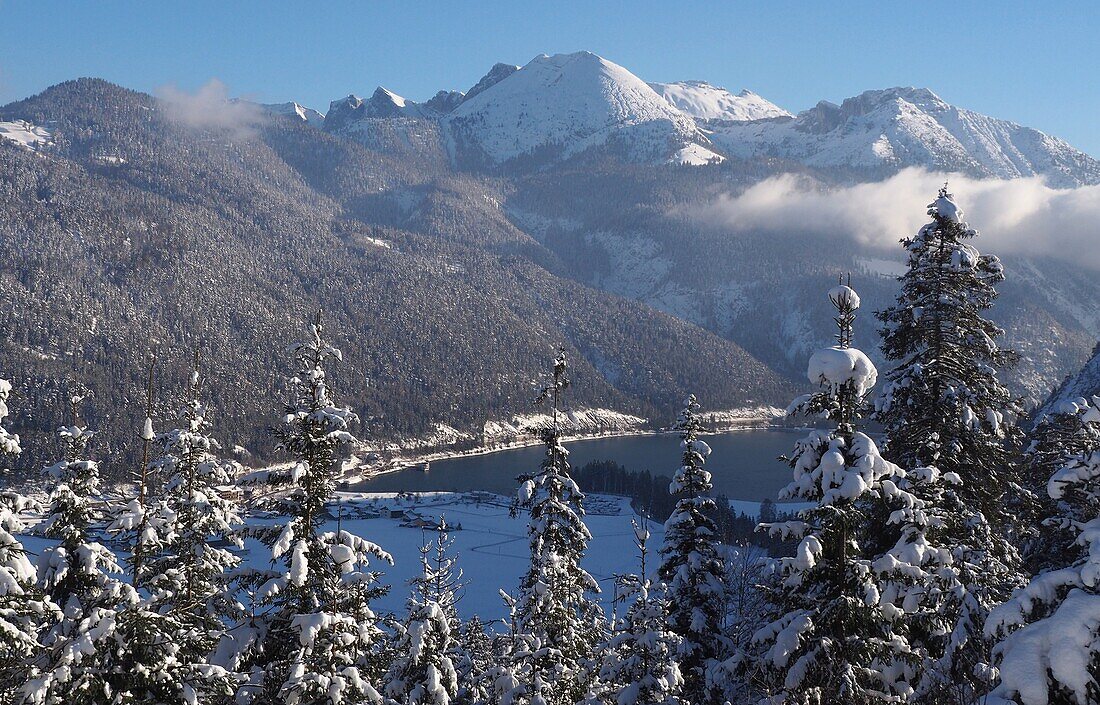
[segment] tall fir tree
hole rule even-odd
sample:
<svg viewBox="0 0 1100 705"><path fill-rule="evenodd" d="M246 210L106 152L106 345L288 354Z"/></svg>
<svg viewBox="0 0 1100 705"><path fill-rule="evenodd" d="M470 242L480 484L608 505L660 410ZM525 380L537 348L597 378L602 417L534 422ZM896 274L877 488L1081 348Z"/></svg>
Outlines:
<svg viewBox="0 0 1100 705"><path fill-rule="evenodd" d="M25 530L26 526L20 515L25 511L36 508L35 503L7 486L4 481L5 487L0 488L0 693L0 702L4 702L26 679L26 663L38 648L38 631L54 608L37 589L37 572L24 547L15 535ZM12 387L8 380L0 379L0 458L21 454L20 437L8 431L2 424L8 415L7 403ZM6 475L7 471L0 468L0 475Z"/></svg>
<svg viewBox="0 0 1100 705"><path fill-rule="evenodd" d="M1091 705L1100 701L1100 443L1093 441L1091 447L1077 452L1052 471L1045 490L1056 512L1048 519L1070 540L1064 545L1052 544L1057 561L1034 576L1026 586L991 611L985 627L988 636L1001 638L993 651L998 663L999 684L982 702L991 705ZM1100 409L1082 400L1058 413L1067 417L1051 421L1060 427L1082 428L1077 422L1091 423L1100 417ZM1083 437L1072 432L1065 448L1078 447ZM1044 457L1056 458L1062 452L1044 444Z"/></svg>
<svg viewBox="0 0 1100 705"><path fill-rule="evenodd" d="M123 624L139 633L132 641L146 645L141 657L147 668L134 670L136 676L146 671L155 684L166 674L177 687L171 699L160 696L166 702L190 703L197 699L225 698L235 694L237 677L211 660L227 623L241 616L229 584L230 572L241 562L225 545L240 544L234 532L240 520L233 500L223 494L223 488L234 486L240 469L237 463L218 458L219 443L211 436L207 408L200 399L202 385L197 353L180 414L181 426L155 435L149 417L142 432L143 440L160 451L153 459L145 452L146 469L137 476L144 488L114 524L133 544L130 561L134 581L148 596L136 609L128 610ZM150 480L155 476L160 492L154 495Z"/></svg>
<svg viewBox="0 0 1100 705"><path fill-rule="evenodd" d="M461 624L458 614L457 605L465 590L463 572L458 565L458 559L454 552L454 540L450 533L445 516L441 516L435 531L435 538L421 547L421 575L414 579L413 588L423 601L433 601L439 605L451 626L453 633L457 634Z"/></svg>
<svg viewBox="0 0 1100 705"><path fill-rule="evenodd" d="M385 691L388 697L403 705L447 705L457 699L459 691L459 679L456 663L460 656L461 646L458 640L459 623L456 606L461 588L461 571L457 570L456 559L449 553L454 540L448 538L445 520L441 519L435 540L424 544L421 550L422 573L413 582L413 592L409 600L409 613L396 638L396 658L390 668Z"/></svg>
<svg viewBox="0 0 1100 705"><path fill-rule="evenodd" d="M662 560L659 570L660 578L667 584L670 628L680 639L677 656L685 680L684 695L686 701L700 705L722 701L723 679L717 667L728 655L731 645L722 628L728 597L725 569L719 547L719 531L709 514L716 509L715 501L709 495L712 489L711 475L703 466L712 449L698 437L705 430L698 414L700 406L693 394L686 401L675 427L679 434L683 451L681 464L670 486L670 492L678 498L675 508L665 525L664 542L660 550Z"/></svg>
<svg viewBox="0 0 1100 705"><path fill-rule="evenodd" d="M49 514L39 528L43 535L59 542L43 551L39 563L39 586L61 610L60 617L45 629L42 638L43 649L29 665L28 676L16 701L36 705L99 705L125 701L132 696L129 690L134 649L141 645L129 644L120 625L120 613L139 604L139 596L132 586L117 579L123 569L112 551L95 540L92 532L104 523L98 463L85 457L87 445L93 433L81 424L76 410L81 398L72 399L73 423L58 430L64 450L62 458L44 472L58 483L50 496Z"/></svg>
<svg viewBox="0 0 1100 705"><path fill-rule="evenodd" d="M933 656L919 689L926 702L970 702L986 691L990 643L982 636L982 624L990 608L1008 597L1021 582L1020 561L1008 506L1021 504L1019 498L1027 494L1011 461L1021 433L1013 420L1021 413L1018 403L997 376L1018 358L996 342L1004 332L983 316L996 299L995 285L1004 280L1004 270L997 257L980 254L969 241L978 234L962 220L962 213L944 186L927 211L933 220L904 242L909 264L895 305L876 315L882 321L883 353L892 364L876 404L875 419L884 426L886 456L903 467L934 467L952 482L913 486L913 491L941 521L930 533L931 541L952 548L959 585L939 606L943 624L923 637L921 645Z"/></svg>
<svg viewBox="0 0 1100 705"><path fill-rule="evenodd" d="M852 347L853 324L860 299L850 287L841 285L830 291L829 298L837 310L838 344L811 355L807 377L821 389L794 400L790 413L828 419L831 428L812 431L798 443L788 461L795 475L780 497L814 503L795 520L764 525L773 535L798 539L795 555L778 559L764 585L765 623L752 637L756 651L742 666L763 694L787 705L862 704L903 700L913 692L910 682L913 657L910 647L881 609L879 584L872 566L876 557L870 550L869 522L879 505L902 494L894 481L903 474L900 468L884 460L872 439L857 429L867 397L878 379L875 367L863 352Z"/></svg>
<svg viewBox="0 0 1100 705"><path fill-rule="evenodd" d="M490 702L491 684L490 674L496 661L496 654L493 638L489 635L485 623L475 614L461 623L458 634L459 652L455 665L458 678L458 692L455 702L459 705L477 705Z"/></svg>
<svg viewBox="0 0 1100 705"><path fill-rule="evenodd" d="M257 479L270 487L270 501L265 505L288 519L280 523L250 531L271 549L272 569L246 572L241 586L253 590L252 614L233 630L219 652L219 663L248 672L249 681L241 692L246 701L259 704L315 705L339 703L381 702L380 684L385 667L377 657L382 634L369 602L384 592L377 584L377 573L367 570L370 560L393 561L380 547L346 530L325 531L326 503L331 500L342 458L355 438L349 429L358 417L347 407L336 404L325 373L325 362L342 359L340 352L326 341L319 312L310 329L310 338L289 348L299 371L289 381L289 398L281 422L273 431L279 447L294 458L288 468L261 473Z"/></svg>
<svg viewBox="0 0 1100 705"><path fill-rule="evenodd" d="M530 550L530 566L521 580L515 615L517 640L511 677L521 683L527 702L551 705L572 705L585 696L595 676L594 654L606 631L602 610L592 596L599 591L598 582L580 565L591 536L584 522L583 495L570 474L568 452L562 444L559 420L564 392L569 385L565 352L561 351L554 363L552 377L538 397L537 403L549 403L552 408L551 423L540 431L546 455L537 474L521 475L517 506L529 511L528 535Z"/></svg>
<svg viewBox="0 0 1100 705"><path fill-rule="evenodd" d="M603 661L600 673L601 694L610 705L680 705L685 702L680 697L684 682L677 659L681 638L670 629L669 616L670 603L663 584L654 584L650 577L647 542L650 536L646 525L633 522L633 528L640 559L640 574L617 576L616 602L628 605L625 614L614 626L611 638L603 650Z"/></svg>
<svg viewBox="0 0 1100 705"><path fill-rule="evenodd" d="M202 634L195 630L190 606L172 604L175 595L165 596L149 589L149 578L168 578L148 563L151 559L167 551L176 531L184 529L167 497L156 497L151 494L151 465L149 461L149 447L154 438L151 420L153 369L150 365L146 417L140 434L144 444L141 467L135 474L136 496L114 515L106 529L125 550L130 582L139 597L119 605L115 617L113 640L115 648L104 651L104 670L111 672L110 685L118 702L149 702L190 705L205 697L227 697L233 694L235 679L223 669L209 663L210 648L225 627L221 621L208 625L214 635L207 634L205 643L195 646ZM172 574L179 569L180 556L162 557L159 567Z"/></svg>

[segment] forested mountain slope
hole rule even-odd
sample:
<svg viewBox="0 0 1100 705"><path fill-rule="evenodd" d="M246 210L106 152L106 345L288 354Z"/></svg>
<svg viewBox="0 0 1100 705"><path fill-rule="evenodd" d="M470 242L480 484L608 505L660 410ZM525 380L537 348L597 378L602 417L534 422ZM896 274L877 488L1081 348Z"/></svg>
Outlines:
<svg viewBox="0 0 1100 705"><path fill-rule="evenodd" d="M19 382L12 405L19 428L31 439L63 422L68 397L85 388L95 396L93 426L107 431L108 450L122 451L136 442L148 355L157 351L160 406L172 408L193 348L200 345L209 374L209 393L225 438L262 455L270 446L264 435L279 406L278 380L287 373L284 349L320 306L347 362L333 373L337 385L373 428L369 433L392 438L423 432L439 420L477 431L485 420L529 409L530 383L560 343L574 358L572 403L605 406L663 419L690 389L703 388L712 407L779 399L788 382L730 341L637 302L588 287L567 276L560 257L509 222L492 199L507 186L458 174L417 172L402 161L288 118L258 119L243 131L181 123L155 98L84 78L3 108L0 115L49 127L54 145L38 152L0 141L0 244L5 373Z"/></svg>
<svg viewBox="0 0 1100 705"><path fill-rule="evenodd" d="M867 312L887 306L896 291L902 248L869 250L850 238L799 230L732 230L695 217L700 207L771 177L796 172L827 187L851 183L854 174L758 154L697 166L641 160L612 147L557 151L557 162L514 162L506 169L463 166L449 150L448 116L504 107L505 83L516 93L524 70L497 67L469 93L448 92L420 106L388 91L347 102L344 123L330 113L322 130L295 111L277 111L241 101L197 111L90 78L69 82L0 109L0 119L26 140L0 139L0 299L3 303L5 371L20 385L11 405L24 434L50 430L63 418L68 396L87 386L111 449L133 449L149 355L158 353L158 405L170 408L194 346L201 347L222 436L263 457L271 446L264 433L279 408L277 382L285 373L284 345L320 307L348 361L333 376L370 425L366 435L390 440L419 435L444 422L476 434L486 421L528 410L531 382L560 343L574 359L572 404L613 408L664 422L687 392L696 391L709 409L783 400L802 376L802 359L830 336L815 292L847 271L858 279ZM993 313L1024 357L1011 382L1033 402L1082 363L1100 333L1100 285L1089 269L1061 260L1005 256L1007 279ZM613 64L588 54L538 59L542 67L622 82L647 105L661 97ZM857 342L876 357L878 331L869 316L857 325Z"/></svg>

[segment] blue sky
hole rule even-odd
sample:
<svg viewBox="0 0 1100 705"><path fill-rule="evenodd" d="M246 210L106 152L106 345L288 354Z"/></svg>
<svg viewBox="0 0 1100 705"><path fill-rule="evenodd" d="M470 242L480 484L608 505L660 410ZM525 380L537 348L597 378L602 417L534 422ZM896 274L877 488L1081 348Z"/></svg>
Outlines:
<svg viewBox="0 0 1100 705"><path fill-rule="evenodd" d="M824 99L838 101L867 89L901 85L927 86L952 103L1036 127L1100 157L1100 7L1094 3L976 2L621 2L354 2L54 2L47 0L0 0L0 104L32 94L54 83L80 76L98 76L145 92L170 83L191 91L214 77L227 84L231 93L272 102L293 99L324 111L329 101L351 93L368 94L379 84L412 99L424 100L440 89L467 89L496 61L524 64L537 54L588 49L622 65L646 80L703 79L731 89L748 88L795 112Z"/></svg>

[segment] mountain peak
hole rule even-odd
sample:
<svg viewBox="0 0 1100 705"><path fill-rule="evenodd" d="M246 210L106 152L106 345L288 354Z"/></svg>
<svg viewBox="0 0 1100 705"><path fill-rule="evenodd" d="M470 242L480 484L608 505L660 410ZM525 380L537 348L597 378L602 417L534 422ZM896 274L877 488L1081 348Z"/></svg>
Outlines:
<svg viewBox="0 0 1100 705"><path fill-rule="evenodd" d="M458 108L445 119L458 140L493 165L524 157L545 160L562 159L613 141L638 161L666 161L692 143L700 148L684 156L694 163L718 157L704 147L707 142L690 117L663 99L650 86L624 68L593 53L585 51L566 54L538 55L520 69L503 71L508 75L480 91L471 90Z"/></svg>
<svg viewBox="0 0 1100 705"><path fill-rule="evenodd" d="M360 120L408 117L419 118L430 116L433 109L408 100L383 86L378 86L368 100L364 100L353 94L332 103L324 119L324 128L331 132L343 129Z"/></svg>
<svg viewBox="0 0 1100 705"><path fill-rule="evenodd" d="M357 115L362 108L363 100L353 93L348 96L331 102L325 116L323 127L326 131L334 131L349 124L357 119Z"/></svg>
<svg viewBox="0 0 1100 705"><path fill-rule="evenodd" d="M498 83L518 71L520 67L515 65L502 63L497 63L471 88L465 94L464 100L468 100Z"/></svg>
<svg viewBox="0 0 1100 705"><path fill-rule="evenodd" d="M382 118L399 116L405 112L407 107L415 104L408 101L403 97L379 85L365 105L363 117L377 117Z"/></svg>
<svg viewBox="0 0 1100 705"><path fill-rule="evenodd" d="M424 106L441 114L446 114L452 111L462 103L466 95L460 91L451 91L441 90L434 96L423 104Z"/></svg>
<svg viewBox="0 0 1100 705"><path fill-rule="evenodd" d="M855 114L862 114L885 104L895 104L900 100L926 110L938 110L947 109L951 107L932 91L926 88L904 87L894 87L889 89L868 90L859 95L845 100L840 107L847 112Z"/></svg>
<svg viewBox="0 0 1100 705"><path fill-rule="evenodd" d="M571 62L580 61L586 61L593 64L610 63L601 57L587 50L577 51L578 52L551 54L540 54L534 57L526 66L543 63L559 67L563 67Z"/></svg>
<svg viewBox="0 0 1100 705"><path fill-rule="evenodd" d="M318 111L307 107L293 101L292 102L269 104L259 104L261 108L270 114L274 115L294 118L312 126L320 126L324 123L325 116Z"/></svg>

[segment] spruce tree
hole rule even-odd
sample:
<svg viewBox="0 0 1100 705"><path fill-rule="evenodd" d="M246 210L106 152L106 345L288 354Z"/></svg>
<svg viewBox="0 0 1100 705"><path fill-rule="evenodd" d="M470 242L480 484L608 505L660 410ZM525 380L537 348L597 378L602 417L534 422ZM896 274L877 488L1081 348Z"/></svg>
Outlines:
<svg viewBox="0 0 1100 705"><path fill-rule="evenodd" d="M461 624L458 616L457 605L465 589L462 570L458 566L458 560L454 553L454 540L450 535L445 517L441 517L435 532L435 538L421 547L421 558L422 572L413 582L414 589L423 601L432 601L438 604L446 617L453 633L457 634Z"/></svg>
<svg viewBox="0 0 1100 705"><path fill-rule="evenodd" d="M158 612L133 586L122 583L115 575L122 569L110 550L91 540L91 530L100 528L108 517L102 506L97 463L82 458L93 434L78 423L74 400L74 424L59 431L66 446L65 458L47 471L61 481L51 497L51 514L41 528L45 536L62 540L43 554L42 578L46 589L63 608L60 620L48 628L44 640L47 650L32 663L32 678L22 692L23 703L60 703L75 695L76 702L101 703L151 702L186 705L195 702L198 691L194 684L207 678L207 671L199 672L180 660L177 639L180 632L173 618ZM128 505L114 524L131 530L126 544L132 555L136 546L151 547L152 524L145 521L145 503L136 500ZM222 695L230 694L228 687L215 690Z"/></svg>
<svg viewBox="0 0 1100 705"><path fill-rule="evenodd" d="M131 565L135 581L148 596L136 610L127 610L127 627L139 632L134 641L145 645L142 661L148 668L134 670L136 677L147 671L157 684L166 674L177 687L173 698L185 704L196 698L228 697L236 691L236 677L210 660L228 622L239 617L237 602L229 587L229 572L237 567L239 559L223 545L240 542L233 533L240 521L233 500L223 495L222 488L234 486L240 467L234 462L218 458L219 443L209 435L208 411L200 398L202 383L196 354L195 365L188 382L186 398L180 413L181 426L155 436L149 419L142 435L159 449L159 456L150 460L139 481L144 483L157 476L161 490L158 497L146 492L114 526L137 531L131 541L142 550L132 552Z"/></svg>
<svg viewBox="0 0 1100 705"><path fill-rule="evenodd" d="M456 665L460 652L456 603L461 586L461 573L449 551L453 541L448 538L445 521L441 518L435 541L424 544L421 550L422 573L413 582L413 592L409 600L409 613L396 639L395 660L389 670L385 694L396 702L409 705L447 705L458 698L459 682Z"/></svg>
<svg viewBox="0 0 1100 705"><path fill-rule="evenodd" d="M60 609L60 617L45 629L42 638L43 649L31 663L26 681L19 693L18 702L39 705L96 705L124 701L131 696L129 689L133 650L141 646L129 643L120 627L120 613L139 604L138 592L116 577L123 569L112 551L95 540L92 531L103 524L98 464L85 457L87 445L94 434L80 423L76 410L81 399L73 398L73 423L58 430L64 450L62 458L44 471L58 483L51 494L48 516L39 528L42 534L59 542L45 550L39 560L39 586Z"/></svg>
<svg viewBox="0 0 1100 705"><path fill-rule="evenodd" d="M794 479L780 494L783 498L815 503L795 520L764 525L773 535L799 540L794 555L777 560L764 587L765 623L752 637L756 652L741 662L758 689L786 705L861 704L902 700L912 693L908 678L912 657L909 647L880 608L880 590L872 565L875 555L868 550L868 524L881 503L899 493L894 480L902 475L900 468L884 460L872 439L858 429L865 402L878 377L874 366L863 352L852 347L853 323L860 299L849 286L837 286L828 295L837 310L837 345L814 352L809 361L808 376L821 390L795 399L790 413L827 419L830 428L812 431L798 443L788 460Z"/></svg>
<svg viewBox="0 0 1100 705"><path fill-rule="evenodd" d="M1091 705L1100 701L1100 443L1093 443L1091 448L1077 453L1051 472L1046 491L1057 511L1050 519L1071 538L1066 545L1055 545L1060 562L1041 571L1005 603L993 608L985 625L987 636L1002 638L993 651L998 662L999 684L983 702L999 705ZM1066 409L1060 412L1081 420L1100 418L1100 410L1081 401L1073 412Z"/></svg>
<svg viewBox="0 0 1100 705"><path fill-rule="evenodd" d="M220 651L220 662L247 672L250 680L241 693L252 703L299 705L381 701L379 689L384 667L376 657L382 635L369 602L382 593L375 573L365 569L372 558L392 563L392 559L376 545L346 530L325 531L326 502L331 500L342 457L355 438L349 427L358 419L350 409L335 402L325 372L326 361L342 359L339 351L326 341L319 313L310 328L310 339L289 348L299 371L289 381L289 399L280 423L273 431L279 447L293 457L290 466L260 474L272 493L266 506L287 519L250 532L271 548L272 569L247 572L241 586L253 590L252 613L230 635Z"/></svg>
<svg viewBox="0 0 1100 705"><path fill-rule="evenodd" d="M680 639L677 656L685 680L684 696L689 702L702 704L720 701L722 681L715 668L728 654L730 643L722 630L727 598L726 571L719 548L719 534L716 524L708 514L717 508L709 494L712 488L711 475L703 466L712 449L697 436L705 430L698 416L699 404L692 394L687 400L676 425L683 449L681 465L670 486L670 492L678 497L675 509L665 524L665 535L661 553L660 578L667 584L670 628Z"/></svg>
<svg viewBox="0 0 1100 705"><path fill-rule="evenodd" d="M9 694L24 683L26 664L38 647L38 628L52 611L52 607L39 592L36 585L37 573L23 546L15 535L26 528L20 516L22 512L35 508L35 503L7 487L0 489L0 692ZM11 392L11 383L0 378L0 457L18 455L21 451L19 437L4 428L3 423L8 414L7 402ZM0 703L8 696L0 695ZM7 470L0 470L0 474L6 474Z"/></svg>
<svg viewBox="0 0 1100 705"><path fill-rule="evenodd" d="M602 641L606 629L601 609L591 596L599 590L596 580L580 565L591 536L584 522L583 495L570 474L567 451L561 443L559 421L563 393L568 386L566 357L563 350L555 360L551 379L538 396L538 403L549 403L552 408L551 423L540 431L546 455L538 472L522 476L517 506L529 510L528 534L530 550L530 566L521 581L515 616L517 639L511 676L521 684L527 702L551 705L572 705L585 696L594 677L596 645Z"/></svg>
<svg viewBox="0 0 1100 705"><path fill-rule="evenodd" d="M486 631L486 626L478 616L474 615L461 623L458 636L459 650L455 665L458 678L458 693L454 701L460 705L472 705L489 702L491 685L488 676L495 663L494 641Z"/></svg>
<svg viewBox="0 0 1100 705"><path fill-rule="evenodd" d="M931 540L952 550L960 586L944 599L939 608L943 624L922 637L920 646L933 656L919 689L924 700L957 703L972 700L987 688L988 644L980 630L989 608L1005 599L1020 582L1019 556L1011 538L1013 518L1006 508L1026 493L1011 463L1020 432L1014 421L1020 410L1016 401L997 375L1017 360L1015 352L1001 348L996 341L1004 332L983 316L996 299L995 285L1004 280L1004 270L997 257L980 254L969 241L978 234L962 220L962 213L944 186L927 211L933 220L904 242L909 263L896 304L876 315L882 321L883 353L892 364L876 406L875 418L885 429L884 453L893 461L907 468L935 467L947 482L913 486L913 491L941 521L932 531Z"/></svg>
<svg viewBox="0 0 1100 705"><path fill-rule="evenodd" d="M680 697L684 682L677 659L681 638L670 630L669 615L670 604L662 584L653 584L649 577L647 542L650 536L647 527L633 521L634 533L640 556L640 574L618 576L616 601L628 604L625 614L614 627L613 635L604 650L600 679L606 701L615 705L679 705L684 702Z"/></svg>
<svg viewBox="0 0 1100 705"><path fill-rule="evenodd" d="M151 477L148 449L153 437L151 419L147 416L141 432L145 447L142 456L142 467L135 475L136 497L114 516L107 529L126 552L130 581L138 597L118 606L114 621L113 646L99 654L103 670L110 673L109 684L118 702L149 702L190 705L207 696L227 697L233 693L234 680L228 672L209 663L208 652L226 625L218 621L208 625L210 631L197 649L195 642L203 637L192 622L192 605L172 605L175 594L165 596L150 591L147 578L167 579L180 568L181 556L163 557L158 570L149 564L150 559L168 550L176 532L184 529L175 511L166 498L150 495ZM147 415L152 405L153 372L150 368Z"/></svg>

